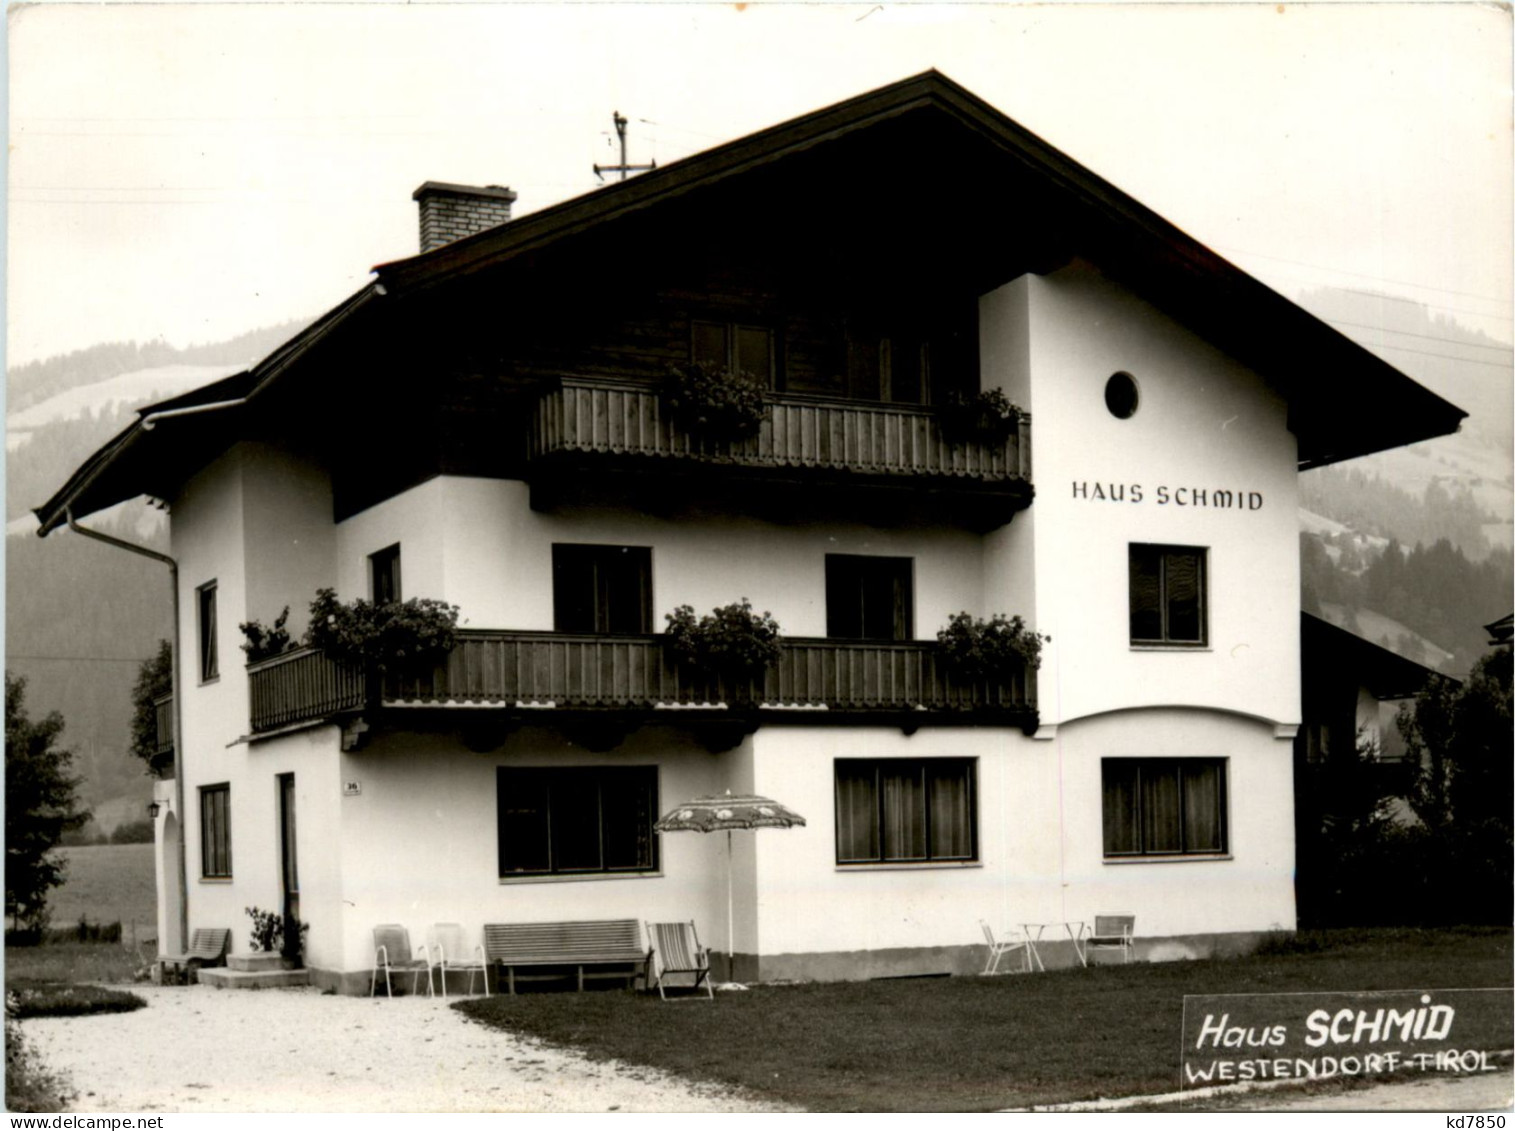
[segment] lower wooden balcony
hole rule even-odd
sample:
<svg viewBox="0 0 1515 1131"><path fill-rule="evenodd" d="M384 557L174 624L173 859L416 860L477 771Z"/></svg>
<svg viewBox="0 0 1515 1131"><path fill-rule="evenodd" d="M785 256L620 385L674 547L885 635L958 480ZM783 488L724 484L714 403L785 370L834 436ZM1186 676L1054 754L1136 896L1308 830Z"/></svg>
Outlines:
<svg viewBox="0 0 1515 1131"><path fill-rule="evenodd" d="M155 730L154 754L157 759L164 759L171 762L174 752L174 695L170 693L154 700Z"/></svg>
<svg viewBox="0 0 1515 1131"><path fill-rule="evenodd" d="M1036 726L1035 672L1026 669L996 680L966 680L953 675L939 659L934 642L884 643L797 638L784 638L780 659L759 679L733 681L694 670L671 657L659 635L615 637L533 632L463 630L447 661L418 672L388 674L370 693L360 672L311 649L293 652L249 667L253 734L264 734L297 724L363 710L375 699L386 709L496 706L520 722L614 717L625 726L712 722L740 717L751 723L883 723L913 730L924 725L1013 725L1029 731Z"/></svg>

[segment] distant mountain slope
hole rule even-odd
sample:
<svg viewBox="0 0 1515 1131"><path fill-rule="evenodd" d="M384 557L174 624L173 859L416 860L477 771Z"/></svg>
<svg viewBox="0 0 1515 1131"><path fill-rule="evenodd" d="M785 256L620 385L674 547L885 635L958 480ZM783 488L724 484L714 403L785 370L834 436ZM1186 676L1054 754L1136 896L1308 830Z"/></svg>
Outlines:
<svg viewBox="0 0 1515 1131"><path fill-rule="evenodd" d="M1323 618L1363 638L1433 669L1450 672L1455 659L1454 655L1400 622L1371 610L1355 609L1341 605L1327 603L1320 606Z"/></svg>
<svg viewBox="0 0 1515 1131"><path fill-rule="evenodd" d="M7 431L6 668L28 678L27 705L34 716L58 709L67 723L62 743L76 752L75 770L86 778L82 793L89 804L101 806L106 832L122 814L141 816L151 793L140 763L128 755L131 691L138 665L171 630L171 601L167 569L155 562L62 532L38 540L31 508L44 502L91 453L134 419L136 409L249 366L297 332L302 322L261 329L229 341L177 350L162 344L109 343L10 370L8 377ZM161 514L135 501L90 517L87 525L142 544L166 550L166 525Z"/></svg>
<svg viewBox="0 0 1515 1131"><path fill-rule="evenodd" d="M124 409L135 409L206 384L244 367L222 365L167 365L138 370L60 390L24 408L8 411L5 424L7 453L17 451L37 429L54 422L89 416L114 415Z"/></svg>
<svg viewBox="0 0 1515 1131"><path fill-rule="evenodd" d="M311 320L296 320L250 331L226 341L176 348L160 341L147 343L125 342L101 343L58 356L8 368L7 375L7 414L13 415L58 394L80 386L95 384L123 374L149 369L185 365L194 366L244 368L258 361L295 334Z"/></svg>
<svg viewBox="0 0 1515 1131"><path fill-rule="evenodd" d="M1300 293L1300 304L1469 414L1458 433L1354 460L1339 466L1383 480L1420 499L1434 483L1451 496L1465 490L1489 518L1484 535L1493 546L1510 547L1515 503L1515 347L1407 300L1356 290L1329 288ZM1387 529L1375 531L1413 546L1417 538L1410 531ZM1325 472L1307 472L1301 483L1307 494L1311 480ZM1343 519L1343 515L1320 510L1328 518ZM1474 545L1462 546L1471 555L1478 552ZM1311 499L1311 508L1320 511L1319 499Z"/></svg>

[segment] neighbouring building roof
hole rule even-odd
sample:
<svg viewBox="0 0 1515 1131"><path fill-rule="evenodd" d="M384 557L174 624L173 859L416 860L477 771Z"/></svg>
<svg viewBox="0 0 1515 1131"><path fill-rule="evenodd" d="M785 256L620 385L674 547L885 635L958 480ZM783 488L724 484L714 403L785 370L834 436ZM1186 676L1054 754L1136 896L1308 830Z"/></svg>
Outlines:
<svg viewBox="0 0 1515 1131"><path fill-rule="evenodd" d="M1515 635L1515 614L1508 614L1503 617L1484 626L1490 637L1489 642L1490 646L1506 646L1512 644L1512 635Z"/></svg>
<svg viewBox="0 0 1515 1131"><path fill-rule="evenodd" d="M50 500L35 509L44 535L66 520L142 494L162 496L239 436L245 414L274 385L309 367L358 356L364 336L424 305L410 300L487 277L508 286L529 286L532 269L571 246L631 223L665 221L736 186L757 187L781 217L808 220L825 231L855 220L855 202L872 194L871 207L889 209L890 224L930 228L951 266L987 289L1027 271L1046 273L1076 258L1088 261L1268 379L1289 401L1289 425L1298 440L1301 470L1456 431L1465 413L1227 261L1122 191L1052 147L955 82L931 70L404 260L375 267L375 280L247 372L141 411L138 420L93 455ZM845 170L896 162L899 152L912 152L913 182L875 183L863 193Z"/></svg>
<svg viewBox="0 0 1515 1131"><path fill-rule="evenodd" d="M1453 679L1434 669L1411 660L1312 614L1301 612L1301 648L1307 682L1314 673L1336 679L1344 677L1368 690L1377 699L1409 698L1419 693L1431 676Z"/></svg>

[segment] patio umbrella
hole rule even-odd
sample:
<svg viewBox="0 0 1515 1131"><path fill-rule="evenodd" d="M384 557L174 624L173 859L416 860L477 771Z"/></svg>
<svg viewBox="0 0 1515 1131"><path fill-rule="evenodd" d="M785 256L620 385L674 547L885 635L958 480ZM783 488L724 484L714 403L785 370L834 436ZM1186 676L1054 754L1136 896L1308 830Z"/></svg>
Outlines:
<svg viewBox="0 0 1515 1131"><path fill-rule="evenodd" d="M655 832L695 831L705 833L722 830L727 833L728 943L728 976L734 980L734 914L733 899L731 831L804 826L806 819L775 800L755 795L732 795L728 789L724 794L695 798L676 807L660 819L653 827Z"/></svg>

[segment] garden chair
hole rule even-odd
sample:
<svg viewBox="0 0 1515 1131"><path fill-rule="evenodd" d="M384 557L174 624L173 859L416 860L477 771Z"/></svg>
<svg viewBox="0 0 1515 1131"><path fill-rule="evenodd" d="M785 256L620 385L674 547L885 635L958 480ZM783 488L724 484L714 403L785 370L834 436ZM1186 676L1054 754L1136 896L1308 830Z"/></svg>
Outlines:
<svg viewBox="0 0 1515 1131"><path fill-rule="evenodd" d="M413 974L412 995L416 992L419 976L422 971L427 972L429 996L434 995L428 947L422 945L420 957L413 956L407 929L403 925L388 924L375 927L373 931L375 947L374 967L371 982L371 997L375 995L377 979L380 968L384 971L387 995L392 997L391 973L410 970Z"/></svg>
<svg viewBox="0 0 1515 1131"><path fill-rule="evenodd" d="M161 976L165 984L187 984L197 980L199 968L223 966L230 944L231 930L218 928L198 928L194 931L189 949L181 954L165 955L159 957Z"/></svg>
<svg viewBox="0 0 1515 1131"><path fill-rule="evenodd" d="M1134 959L1134 915L1096 915L1093 932L1083 939L1083 948L1086 965L1088 953L1092 950L1118 950L1122 953L1124 962L1129 963Z"/></svg>
<svg viewBox="0 0 1515 1131"><path fill-rule="evenodd" d="M980 920L980 925L988 945L989 951L983 975L997 974L1000 961L1005 955L1020 951L1020 958L1018 962L1021 972L1029 973L1032 969L1031 950L1025 936L1011 931L1005 939L997 939L993 930L987 921Z"/></svg>
<svg viewBox="0 0 1515 1131"><path fill-rule="evenodd" d="M699 944L693 921L664 923L646 923L646 929L652 949L653 974L661 998L665 999L670 977L689 981L673 983L673 988L687 988L696 992L703 986L708 998L713 999L713 989L709 980L710 968L708 951Z"/></svg>
<svg viewBox="0 0 1515 1131"><path fill-rule="evenodd" d="M447 975L449 970L469 972L468 994L473 994L474 974L482 972L484 980L484 995L489 995L488 966L483 944L476 944L470 953L466 943L463 927L457 923L436 923L432 929L427 956L432 966L439 969L443 998L447 998Z"/></svg>

